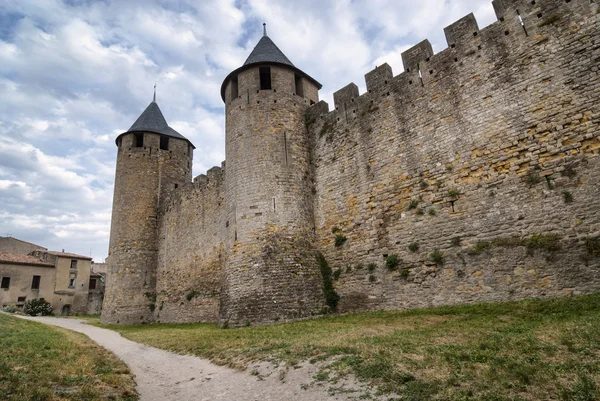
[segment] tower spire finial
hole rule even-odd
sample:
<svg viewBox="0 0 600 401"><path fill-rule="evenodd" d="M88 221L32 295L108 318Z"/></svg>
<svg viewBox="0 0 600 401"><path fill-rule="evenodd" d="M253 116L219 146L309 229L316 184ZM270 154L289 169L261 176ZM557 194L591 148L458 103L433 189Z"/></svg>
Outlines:
<svg viewBox="0 0 600 401"><path fill-rule="evenodd" d="M155 80L154 89L153 102L156 102L156 82Z"/></svg>
<svg viewBox="0 0 600 401"><path fill-rule="evenodd" d="M265 21L263 24L263 36L267 36L266 23Z"/></svg>

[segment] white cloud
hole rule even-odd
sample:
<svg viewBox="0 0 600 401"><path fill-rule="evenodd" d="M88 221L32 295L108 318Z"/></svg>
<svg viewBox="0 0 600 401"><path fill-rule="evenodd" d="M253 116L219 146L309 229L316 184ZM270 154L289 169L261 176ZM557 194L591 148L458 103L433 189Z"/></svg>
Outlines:
<svg viewBox="0 0 600 401"><path fill-rule="evenodd" d="M151 100L154 81L158 87L158 102L170 125L196 144L194 175L200 174L224 160L224 117L220 91L221 81L228 73L242 64L262 34L262 22L267 21L269 35L294 64L322 83L321 97L332 105L332 93L353 81L364 91L364 73L387 61L398 75L402 70L400 52L428 37L437 52L446 47L442 28L473 10L482 27L495 20L490 0L424 0L417 3L404 0L345 0L331 1L220 0L167 2L158 0L136 0L104 2L45 0L5 0L0 3L0 13L4 26L0 33L0 89L2 96L0 119L0 236L6 233L53 248L92 255L101 260L107 253L116 152L114 138L128 129Z"/></svg>

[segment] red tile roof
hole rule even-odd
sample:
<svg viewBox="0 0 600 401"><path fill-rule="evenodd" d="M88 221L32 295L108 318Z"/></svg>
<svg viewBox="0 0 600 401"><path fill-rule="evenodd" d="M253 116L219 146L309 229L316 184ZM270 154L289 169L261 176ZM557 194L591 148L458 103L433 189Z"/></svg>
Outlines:
<svg viewBox="0 0 600 401"><path fill-rule="evenodd" d="M31 266L55 267L54 264L42 261L41 259L33 256L7 253L0 253L0 264L30 265Z"/></svg>
<svg viewBox="0 0 600 401"><path fill-rule="evenodd" d="M67 258L77 259L92 260L92 257L86 256L70 253L51 251L42 251L40 252L46 253L50 255Z"/></svg>

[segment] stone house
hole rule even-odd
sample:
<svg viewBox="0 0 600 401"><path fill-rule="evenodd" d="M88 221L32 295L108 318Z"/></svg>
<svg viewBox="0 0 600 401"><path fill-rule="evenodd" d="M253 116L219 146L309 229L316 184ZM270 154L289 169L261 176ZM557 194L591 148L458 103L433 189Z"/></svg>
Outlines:
<svg viewBox="0 0 600 401"><path fill-rule="evenodd" d="M74 314L93 314L100 313L103 299L104 288L102 275L92 271L90 257L70 253L49 251L41 247L26 255L4 252L0 253L0 306L15 305L21 309L28 300L43 298L52 304L55 314L67 315Z"/></svg>

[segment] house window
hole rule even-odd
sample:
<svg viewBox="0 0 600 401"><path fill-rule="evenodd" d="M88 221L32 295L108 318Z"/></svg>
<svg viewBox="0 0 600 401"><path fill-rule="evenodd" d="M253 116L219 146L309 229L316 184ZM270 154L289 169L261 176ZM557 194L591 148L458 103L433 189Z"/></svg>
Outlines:
<svg viewBox="0 0 600 401"><path fill-rule="evenodd" d="M10 287L10 277L2 277L2 279L1 283L0 288L7 289Z"/></svg>
<svg viewBox="0 0 600 401"><path fill-rule="evenodd" d="M22 297L18 297L17 303L24 303L26 301L26 297L24 296L20 296Z"/></svg>
<svg viewBox="0 0 600 401"><path fill-rule="evenodd" d="M260 81L260 89L263 90L268 90L272 89L271 82L271 74L270 67L260 67L259 69Z"/></svg>
<svg viewBox="0 0 600 401"><path fill-rule="evenodd" d="M238 90L238 80L237 76L231 79L231 100L237 99L239 95Z"/></svg>
<svg viewBox="0 0 600 401"><path fill-rule="evenodd" d="M75 286L75 279L73 278L72 277L69 281L69 288L74 288Z"/></svg>
<svg viewBox="0 0 600 401"><path fill-rule="evenodd" d="M96 289L96 279L91 278L89 282L89 289L92 290Z"/></svg>
<svg viewBox="0 0 600 401"><path fill-rule="evenodd" d="M169 148L169 137L162 135L160 137L160 149L163 150L168 150Z"/></svg>
<svg viewBox="0 0 600 401"><path fill-rule="evenodd" d="M70 269L77 269L77 260L71 260Z"/></svg>
<svg viewBox="0 0 600 401"><path fill-rule="evenodd" d="M296 95L301 96L299 97L304 97L303 89L303 85L302 78L299 74L295 74L295 87Z"/></svg>
<svg viewBox="0 0 600 401"><path fill-rule="evenodd" d="M143 141L144 137L143 133L138 133L134 134L134 143L135 147L143 147Z"/></svg>
<svg viewBox="0 0 600 401"><path fill-rule="evenodd" d="M39 289L40 287L40 282L41 276L34 275L32 281L31 289Z"/></svg>

